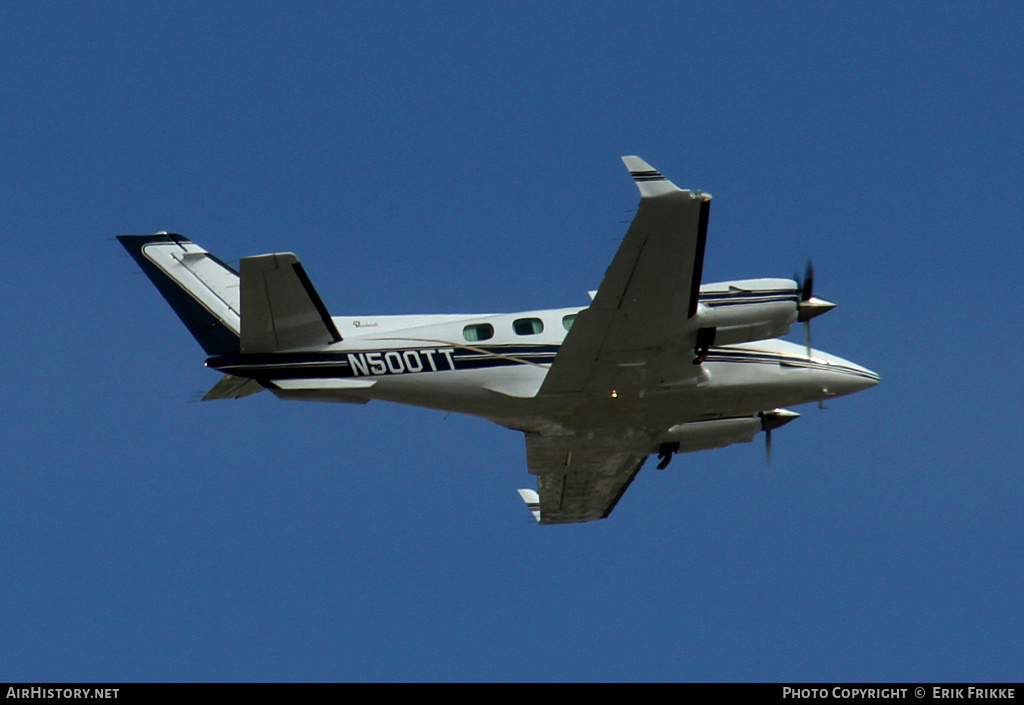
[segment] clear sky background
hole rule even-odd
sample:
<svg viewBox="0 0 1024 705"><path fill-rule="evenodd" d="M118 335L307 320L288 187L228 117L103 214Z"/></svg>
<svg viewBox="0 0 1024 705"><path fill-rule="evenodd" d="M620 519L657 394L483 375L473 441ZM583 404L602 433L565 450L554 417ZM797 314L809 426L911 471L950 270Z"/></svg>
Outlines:
<svg viewBox="0 0 1024 705"><path fill-rule="evenodd" d="M1024 676L1024 494L1021 359L1024 210L1024 11L1019 3L488 3L26 2L0 3L0 223L7 254L0 309L3 415L0 427L0 681L235 680L1021 680ZM814 258L817 294L840 305L815 323L815 345L879 372L880 386L805 414L775 435L771 473L761 443L680 457L663 473L647 465L608 521L538 528L514 490L531 485L521 436L480 420L379 403L358 407L282 402L267 393L235 402L189 403L217 381L201 350L113 236L167 230L187 235L225 259L294 250L333 314L493 312L585 304L609 263L639 196L618 156L638 153L679 185L714 193L704 280L790 275Z"/></svg>

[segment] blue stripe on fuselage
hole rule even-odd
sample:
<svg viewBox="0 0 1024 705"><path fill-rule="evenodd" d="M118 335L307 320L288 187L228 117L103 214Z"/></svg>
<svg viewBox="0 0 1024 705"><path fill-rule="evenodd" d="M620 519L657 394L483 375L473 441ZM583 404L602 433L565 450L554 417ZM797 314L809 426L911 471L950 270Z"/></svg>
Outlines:
<svg viewBox="0 0 1024 705"><path fill-rule="evenodd" d="M238 376L260 379L374 377L408 374L481 369L519 365L545 365L553 362L561 346L549 344L530 345L475 346L469 349L452 346L323 352L233 354L210 357L206 364L213 369ZM748 348L712 347L707 362L713 363L760 364L780 365L848 374L867 379L877 379L877 375L861 369L801 356Z"/></svg>

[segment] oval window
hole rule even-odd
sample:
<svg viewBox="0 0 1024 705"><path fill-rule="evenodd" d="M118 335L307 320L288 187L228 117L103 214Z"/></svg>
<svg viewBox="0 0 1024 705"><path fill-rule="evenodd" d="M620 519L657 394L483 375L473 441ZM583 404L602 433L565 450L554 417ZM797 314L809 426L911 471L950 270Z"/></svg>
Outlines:
<svg viewBox="0 0 1024 705"><path fill-rule="evenodd" d="M513 328L515 333L520 336L531 335L542 333L544 328L542 320L538 318L524 318L513 321Z"/></svg>
<svg viewBox="0 0 1024 705"><path fill-rule="evenodd" d="M494 329L492 325L487 323L465 325L463 333L465 339L470 342L475 342L487 340L493 337L494 333Z"/></svg>
<svg viewBox="0 0 1024 705"><path fill-rule="evenodd" d="M562 317L562 323L566 331L570 330L578 314L570 314Z"/></svg>

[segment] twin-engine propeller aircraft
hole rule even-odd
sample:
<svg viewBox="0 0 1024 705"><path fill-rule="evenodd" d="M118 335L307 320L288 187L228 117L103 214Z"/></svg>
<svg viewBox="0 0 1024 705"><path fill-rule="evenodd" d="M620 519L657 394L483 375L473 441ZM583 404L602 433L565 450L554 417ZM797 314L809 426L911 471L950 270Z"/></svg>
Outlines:
<svg viewBox="0 0 1024 705"><path fill-rule="evenodd" d="M294 253L280 253L241 258L238 272L182 236L164 233L118 237L208 354L206 365L225 374L203 399L241 398L267 389L282 399L360 403L375 399L479 416L525 434L529 472L537 476L537 490L518 491L540 524L584 522L608 517L650 454L657 454L663 469L675 454L717 448L750 440L792 421L798 414L783 407L850 394L878 384L879 376L860 366L810 347L809 328L804 346L780 340L795 322L805 322L835 306L814 296L811 268L802 283L788 279L755 279L700 285L711 195L680 189L637 156L622 158L642 194L638 211L589 306L499 314L462 315L331 316Z"/></svg>

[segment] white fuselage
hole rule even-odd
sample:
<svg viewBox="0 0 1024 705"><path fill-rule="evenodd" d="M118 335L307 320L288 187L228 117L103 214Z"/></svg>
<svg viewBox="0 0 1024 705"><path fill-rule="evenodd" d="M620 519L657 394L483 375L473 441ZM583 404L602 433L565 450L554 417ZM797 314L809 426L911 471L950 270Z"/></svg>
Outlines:
<svg viewBox="0 0 1024 705"><path fill-rule="evenodd" d="M575 427L620 427L626 419L630 427L646 429L653 438L676 425L716 418L754 416L765 410L828 399L876 385L879 377L863 367L814 349L809 356L805 347L777 339L713 347L697 378L684 384L667 385L639 394L611 390L601 395L536 395L567 332L566 324L581 308L563 308L510 314L332 317L344 340L313 349L265 355L229 355L210 358L208 365L224 372L269 382L273 393L288 399L358 402L375 399L484 417L509 428L571 434ZM675 353L689 362L693 352L682 347Z"/></svg>

